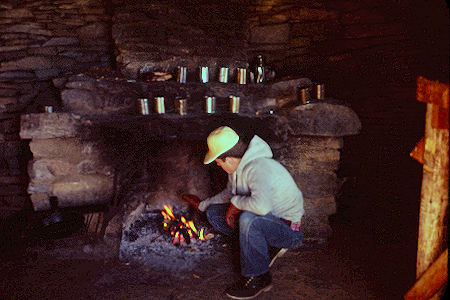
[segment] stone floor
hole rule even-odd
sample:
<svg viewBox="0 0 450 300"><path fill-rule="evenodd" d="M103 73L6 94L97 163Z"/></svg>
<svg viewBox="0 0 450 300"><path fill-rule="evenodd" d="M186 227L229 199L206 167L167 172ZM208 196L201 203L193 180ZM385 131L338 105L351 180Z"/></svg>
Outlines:
<svg viewBox="0 0 450 300"><path fill-rule="evenodd" d="M239 276L237 252L225 247L222 253L207 259L199 268L181 275L152 271L150 267L135 266L120 262L115 258L111 248L101 243L94 243L84 235L52 241L25 241L14 248L9 248L0 259L0 299L224 299L223 290ZM414 265L409 265L404 253L415 253L414 245L405 241L392 241L388 244L381 244L369 234L356 230L356 226L344 218L338 218L331 221L334 232L329 244L325 249L297 249L289 251L272 266L274 289L261 295L257 299L400 299L414 279ZM405 280L405 273L410 273Z"/></svg>

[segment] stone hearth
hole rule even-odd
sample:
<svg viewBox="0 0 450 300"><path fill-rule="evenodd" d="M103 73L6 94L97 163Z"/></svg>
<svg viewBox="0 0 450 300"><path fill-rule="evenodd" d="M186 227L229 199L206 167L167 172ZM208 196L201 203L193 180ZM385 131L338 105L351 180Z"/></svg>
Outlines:
<svg viewBox="0 0 450 300"><path fill-rule="evenodd" d="M312 84L308 78L291 79L261 85L253 84L246 85L211 83L204 84L196 83L181 85L175 82L146 82L114 78L94 77L86 74L71 77L64 85L61 93L63 104L54 112L22 115L20 136L24 139L31 139L30 146L34 158L29 164L30 183L28 189L35 210L49 209L49 196L57 196L61 207L101 205L108 207L113 203L123 220L124 228L131 225L145 207L157 209L167 202L179 208L187 205L181 199L182 193L192 193L204 198L223 188L224 181L216 167L202 165L202 158L206 150L206 137L211 130L222 125L232 126L246 138L256 133L267 140L273 149L275 157L289 169L305 197L307 233L304 241L324 243L329 233L328 216L336 212L335 197L339 190L341 180L335 175L339 167L340 151L343 146L343 136L357 134L361 125L355 113L341 101L331 98L313 101L309 104L299 105L297 98L297 86ZM164 114L138 115L135 111L137 97L144 95L150 99L157 94L166 96L168 111ZM189 111L185 116L178 115L171 108L171 101L181 93L188 98ZM218 109L216 114L205 114L203 106L203 97L206 93L217 96ZM231 93L241 97L241 113L234 114L227 111L226 96Z"/></svg>

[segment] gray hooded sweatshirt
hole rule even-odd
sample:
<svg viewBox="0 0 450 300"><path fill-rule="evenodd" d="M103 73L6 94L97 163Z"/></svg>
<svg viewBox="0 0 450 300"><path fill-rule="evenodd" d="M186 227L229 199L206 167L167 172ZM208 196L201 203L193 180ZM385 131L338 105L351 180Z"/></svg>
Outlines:
<svg viewBox="0 0 450 300"><path fill-rule="evenodd" d="M199 206L200 210L205 211L210 204L227 203L231 202L239 209L252 212L259 215L265 215L269 213L281 218L295 222L300 221L304 213L303 202L303 196L289 172L277 161L273 159L273 154L269 145L263 140L259 136L255 135L250 142L248 147L235 172L228 175L228 180L227 187L220 193L201 202Z"/></svg>

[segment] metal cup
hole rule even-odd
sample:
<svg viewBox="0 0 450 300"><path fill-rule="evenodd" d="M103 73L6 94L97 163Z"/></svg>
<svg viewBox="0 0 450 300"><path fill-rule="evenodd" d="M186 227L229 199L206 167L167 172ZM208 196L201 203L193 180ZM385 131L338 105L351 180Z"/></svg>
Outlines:
<svg viewBox="0 0 450 300"><path fill-rule="evenodd" d="M229 108L230 112L235 113L239 113L240 105L240 97L236 96L229 95Z"/></svg>
<svg viewBox="0 0 450 300"><path fill-rule="evenodd" d="M305 104L310 103L311 99L310 92L310 88L306 87L297 87L297 93L298 99L300 103Z"/></svg>
<svg viewBox="0 0 450 300"><path fill-rule="evenodd" d="M325 88L324 84L315 84L312 90L313 98L321 100L325 98Z"/></svg>
<svg viewBox="0 0 450 300"><path fill-rule="evenodd" d="M215 113L216 107L216 98L212 96L205 96L205 112L210 114Z"/></svg>
<svg viewBox="0 0 450 300"><path fill-rule="evenodd" d="M47 105L48 106L44 106L44 112L47 113L53 113L53 106Z"/></svg>
<svg viewBox="0 0 450 300"><path fill-rule="evenodd" d="M219 82L223 83L227 83L228 81L228 70L230 70L226 67L221 67L219 71Z"/></svg>
<svg viewBox="0 0 450 300"><path fill-rule="evenodd" d="M206 66L202 66L201 68L200 66L199 75L200 81L201 83L205 83L209 82L209 74L208 67Z"/></svg>
<svg viewBox="0 0 450 300"><path fill-rule="evenodd" d="M137 112L142 115L149 115L150 112L149 107L148 99L146 98L138 98L137 103Z"/></svg>
<svg viewBox="0 0 450 300"><path fill-rule="evenodd" d="M187 67L181 66L180 65L177 69L177 82L180 83L186 83Z"/></svg>
<svg viewBox="0 0 450 300"><path fill-rule="evenodd" d="M164 97L155 97L155 112L159 114L164 114L165 112Z"/></svg>
<svg viewBox="0 0 450 300"><path fill-rule="evenodd" d="M247 70L244 68L237 68L237 83L240 84L246 84L247 82Z"/></svg>
<svg viewBox="0 0 450 300"><path fill-rule="evenodd" d="M186 115L187 113L187 99L183 98L180 98L175 100L175 106L176 112L180 115Z"/></svg>

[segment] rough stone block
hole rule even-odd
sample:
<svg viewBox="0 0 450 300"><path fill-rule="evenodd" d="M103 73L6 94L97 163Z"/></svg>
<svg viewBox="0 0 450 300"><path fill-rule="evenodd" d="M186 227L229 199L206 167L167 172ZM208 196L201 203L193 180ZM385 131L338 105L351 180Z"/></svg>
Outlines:
<svg viewBox="0 0 450 300"><path fill-rule="evenodd" d="M67 45L76 45L80 42L79 41L77 38L73 37L54 37L56 38L52 38L43 44L42 47L56 46Z"/></svg>
<svg viewBox="0 0 450 300"><path fill-rule="evenodd" d="M51 184L49 184L41 182L36 182L32 180L29 184L27 190L28 193L31 194L36 194L45 193L49 194L51 191Z"/></svg>
<svg viewBox="0 0 450 300"><path fill-rule="evenodd" d="M63 181L54 183L52 190L52 194L58 198L59 202L58 202L61 207L83 206L88 205L106 203L111 200L112 195L113 179L109 177L94 175L80 175L76 177L74 176Z"/></svg>
<svg viewBox="0 0 450 300"><path fill-rule="evenodd" d="M54 139L33 139L30 143L30 148L33 154L34 158L64 158L70 162L77 163L82 160L82 154L84 151L84 147L88 147L90 149L87 145L82 144L79 139L75 138L56 138Z"/></svg>
<svg viewBox="0 0 450 300"><path fill-rule="evenodd" d="M17 104L17 98L15 97L0 97L0 105L15 104Z"/></svg>
<svg viewBox="0 0 450 300"><path fill-rule="evenodd" d="M322 197L333 196L337 193L340 187L340 181L337 177L335 173L326 173L310 170L307 171L303 170L290 170L298 186L303 193L304 196L310 198Z"/></svg>
<svg viewBox="0 0 450 300"><path fill-rule="evenodd" d="M41 56L30 56L17 60L8 62L4 62L0 64L0 72L6 71L27 70L33 70L46 69L50 66L52 65L52 61L49 58Z"/></svg>
<svg viewBox="0 0 450 300"><path fill-rule="evenodd" d="M0 143L0 155L4 157L16 157L20 154L22 146L22 145L21 141L5 141Z"/></svg>
<svg viewBox="0 0 450 300"><path fill-rule="evenodd" d="M80 125L80 117L69 113L44 113L42 114L29 114L21 116L21 128L20 135L22 139L29 139L33 138L42 139L64 137L75 137L78 133Z"/></svg>
<svg viewBox="0 0 450 300"><path fill-rule="evenodd" d="M112 176L114 173L114 168L111 166L106 165L99 160L97 159L86 159L82 161L81 161L76 167L78 173L81 174L85 175L92 174L101 174L107 176Z"/></svg>
<svg viewBox="0 0 450 300"><path fill-rule="evenodd" d="M296 108L291 111L289 118L289 125L293 135L329 136L333 136L337 137L358 134L361 129L361 124L359 118L353 110L346 106L327 103L322 101L320 102L297 106Z"/></svg>
<svg viewBox="0 0 450 300"><path fill-rule="evenodd" d="M323 21L333 19L337 19L338 17L338 12L333 10L319 9L305 7L301 7L297 8L291 8L289 11L290 20L302 22L309 21Z"/></svg>
<svg viewBox="0 0 450 300"><path fill-rule="evenodd" d="M8 18L15 19L26 18L30 18L34 17L31 11L27 8L17 8L15 9L11 9L0 11L0 18Z"/></svg>
<svg viewBox="0 0 450 300"><path fill-rule="evenodd" d="M30 194L31 203L32 201L33 209L36 211L49 210L51 207L51 205L49 201L49 195L46 193L35 193L31 195Z"/></svg>
<svg viewBox="0 0 450 300"><path fill-rule="evenodd" d="M285 23L286 24L271 25L261 26L257 26L251 29L250 38L250 43L274 43L272 44L281 43L287 43L289 39L289 24Z"/></svg>
<svg viewBox="0 0 450 300"><path fill-rule="evenodd" d="M35 181L41 181L45 182L52 181L56 178L62 176L66 176L77 173L77 169L75 164L70 163L63 159L37 159L30 162L29 174L31 179Z"/></svg>

